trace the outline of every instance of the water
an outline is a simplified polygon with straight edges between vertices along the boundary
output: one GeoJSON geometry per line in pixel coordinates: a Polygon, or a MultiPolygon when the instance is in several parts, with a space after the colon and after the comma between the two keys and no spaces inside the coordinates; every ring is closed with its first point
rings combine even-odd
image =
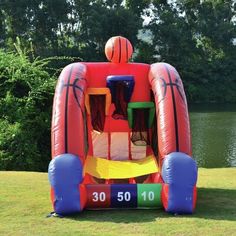
{"type": "Polygon", "coordinates": [[[199,167],[213,168],[224,167],[229,167],[231,166],[236,167],[236,104],[232,105],[199,105],[189,106],[190,116],[191,131],[192,135],[193,157],[197,162],[199,167]]]}

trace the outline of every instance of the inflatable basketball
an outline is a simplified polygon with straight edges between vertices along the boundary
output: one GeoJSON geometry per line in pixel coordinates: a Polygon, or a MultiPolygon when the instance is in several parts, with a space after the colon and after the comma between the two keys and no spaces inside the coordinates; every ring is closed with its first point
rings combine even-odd
{"type": "Polygon", "coordinates": [[[107,42],[105,46],[105,53],[108,60],[114,63],[124,63],[128,62],[132,55],[133,51],[132,45],[131,44],[129,40],[123,37],[119,36],[115,36],[115,37],[110,38],[107,42]]]}

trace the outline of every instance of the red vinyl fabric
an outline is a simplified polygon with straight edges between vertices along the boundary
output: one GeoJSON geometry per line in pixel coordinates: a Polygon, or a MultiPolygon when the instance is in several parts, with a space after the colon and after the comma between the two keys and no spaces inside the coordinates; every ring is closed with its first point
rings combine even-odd
{"type": "MultiPolygon", "coordinates": [[[[92,123],[92,119],[100,110],[95,108],[93,117],[86,112],[85,103],[85,95],[88,88],[102,88],[106,87],[106,77],[114,75],[133,75],[135,84],[130,102],[151,102],[151,89],[154,95],[156,111],[156,123],[155,127],[157,132],[157,140],[155,140],[158,152],[158,158],[161,172],[164,160],[166,156],[172,153],[181,153],[186,154],[191,158],[192,155],[190,129],[187,103],[182,82],[178,73],[175,68],[166,63],[158,63],[150,65],[141,63],[103,63],[74,63],[65,67],[61,73],[58,81],[54,98],[51,132],[52,154],[52,159],[61,155],[70,154],[80,158],[83,167],[85,160],[88,155],[93,156],[96,149],[92,133],[94,130],[92,123]]],[[[115,106],[113,102],[106,113],[103,110],[104,116],[100,126],[96,129],[101,133],[107,133],[107,155],[103,158],[114,159],[118,156],[120,157],[122,148],[118,144],[125,146],[123,142],[127,143],[124,160],[133,158],[138,149],[133,150],[130,143],[131,131],[127,119],[115,119],[112,115],[115,110],[115,106]],[[127,134],[125,138],[113,138],[116,132],[118,133],[127,134]],[[114,156],[114,146],[118,154],[114,156]]],[[[162,172],[147,178],[149,183],[162,183],[162,201],[164,208],[168,210],[169,205],[174,203],[170,201],[177,196],[171,185],[162,180],[162,172]]],[[[94,183],[94,178],[86,174],[78,184],[81,185],[75,188],[80,197],[80,204],[77,210],[83,210],[89,198],[90,205],[93,206],[91,195],[85,185],[94,183]]],[[[196,187],[193,188],[193,198],[192,207],[194,210],[196,203],[196,187]]],[[[51,198],[53,203],[57,198],[56,191],[52,187],[51,192],[51,198]]],[[[141,152],[153,154],[152,146],[145,146],[146,151],[141,152]]],[[[151,142],[153,135],[146,133],[151,136],[146,140],[151,142]]],[[[115,180],[104,180],[105,183],[111,183],[115,180]]],[[[130,178],[128,183],[135,183],[134,179],[130,178]]],[[[183,177],[186,168],[183,165],[183,177]]],[[[182,163],[177,163],[179,168],[182,163]]],[[[65,157],[62,161],[67,162],[65,157]]],[[[51,168],[51,173],[55,169],[51,168]]],[[[53,180],[54,174],[51,174],[53,180]]],[[[105,104],[104,100],[101,104],[105,104]]],[[[68,207],[70,202],[68,199],[68,207]]]]}
{"type": "MultiPolygon", "coordinates": [[[[157,63],[150,66],[146,64],[132,63],[121,64],[111,63],[74,63],[64,68],[59,78],[54,99],[52,126],[52,157],[65,153],[71,153],[79,156],[85,159],[88,144],[86,118],[86,114],[84,104],[84,96],[87,87],[93,87],[97,88],[106,86],[106,77],[113,74],[120,75],[124,74],[129,75],[134,75],[135,79],[135,87],[131,98],[131,102],[150,101],[150,88],[154,93],[156,108],[158,139],[158,146],[160,163],[162,163],[164,156],[172,152],[182,152],[192,156],[188,110],[183,85],[179,75],[175,68],[168,64],[164,63],[157,63]]],[[[109,124],[106,118],[104,126],[104,132],[118,132],[128,132],[129,128],[126,121],[122,120],[109,119],[109,124]]]]}
{"type": "Polygon", "coordinates": [[[149,76],[149,80],[154,94],[156,106],[157,123],[158,137],[158,146],[160,162],[162,166],[163,158],[167,155],[172,152],[182,152],[187,154],[190,156],[192,155],[190,130],[189,121],[188,109],[184,90],[182,82],[178,73],[175,68],[168,64],[164,63],[157,63],[151,65],[149,76]]]}
{"type": "Polygon", "coordinates": [[[78,156],[84,159],[86,154],[86,148],[88,145],[87,143],[86,116],[84,103],[85,97],[84,95],[87,87],[86,71],[86,66],[80,63],[76,63],[68,66],[64,68],[60,76],[58,81],[54,98],[51,132],[52,152],[52,158],[61,154],[66,153],[70,153],[78,156]]]}

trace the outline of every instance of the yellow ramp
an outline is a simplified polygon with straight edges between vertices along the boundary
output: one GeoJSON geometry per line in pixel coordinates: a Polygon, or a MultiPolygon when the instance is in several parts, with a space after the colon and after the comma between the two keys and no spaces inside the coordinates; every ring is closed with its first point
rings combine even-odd
{"type": "Polygon", "coordinates": [[[158,166],[155,157],[151,155],[141,160],[135,160],[129,161],[131,160],[123,161],[117,161],[109,160],[97,157],[89,156],[87,156],[87,157],[84,168],[85,173],[87,173],[95,177],[105,179],[119,179],[130,178],[144,175],[152,173],[158,172],[158,166]]]}

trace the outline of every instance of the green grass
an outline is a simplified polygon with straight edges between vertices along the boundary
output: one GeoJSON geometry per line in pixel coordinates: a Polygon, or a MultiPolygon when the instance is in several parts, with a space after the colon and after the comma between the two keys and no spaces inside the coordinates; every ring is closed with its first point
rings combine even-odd
{"type": "Polygon", "coordinates": [[[199,168],[198,191],[198,199],[196,212],[192,215],[183,215],[175,216],[165,213],[162,209],[154,210],[117,210],[85,211],[78,215],[67,218],[47,218],[45,217],[52,209],[49,197],[49,186],[46,173],[18,172],[0,172],[0,235],[12,235],[16,236],[21,235],[84,235],[123,235],[127,236],[132,235],[195,235],[236,235],[236,168],[208,169],[203,169],[199,168]]]}

